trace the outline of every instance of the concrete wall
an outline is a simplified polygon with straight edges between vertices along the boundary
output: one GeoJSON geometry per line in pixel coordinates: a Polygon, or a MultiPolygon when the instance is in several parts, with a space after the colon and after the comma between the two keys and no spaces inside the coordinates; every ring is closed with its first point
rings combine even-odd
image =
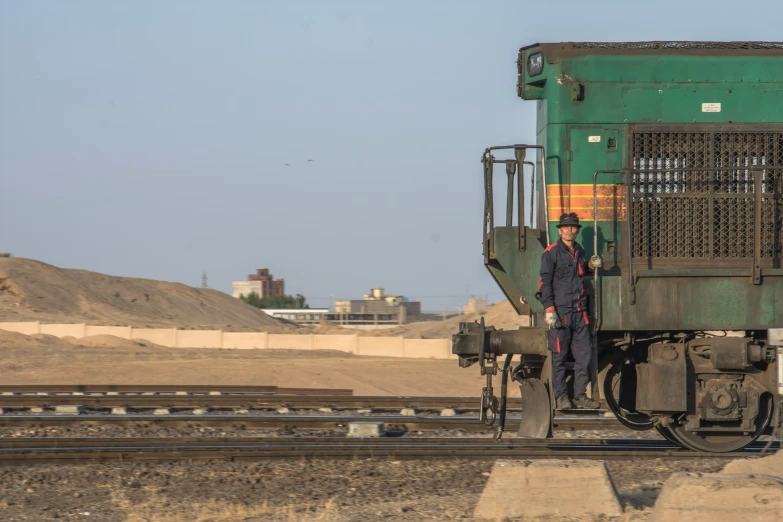
{"type": "Polygon", "coordinates": [[[269,334],[262,332],[223,332],[223,348],[238,349],[263,349],[267,348],[269,334]]]}
{"type": "Polygon", "coordinates": [[[40,324],[40,333],[51,335],[62,338],[63,337],[69,336],[77,338],[81,338],[86,336],[86,324],[40,324]]]}
{"type": "Polygon", "coordinates": [[[131,333],[131,339],[136,340],[144,340],[161,346],[172,347],[177,347],[177,329],[158,329],[132,328],[131,333]]]}
{"type": "Polygon", "coordinates": [[[40,326],[41,326],[39,322],[6,322],[4,323],[0,323],[0,329],[8,331],[20,333],[26,335],[40,334],[40,326]]]}
{"type": "Polygon", "coordinates": [[[381,356],[392,357],[404,357],[404,344],[406,339],[399,337],[359,337],[357,355],[381,356]]]}
{"type": "Polygon", "coordinates": [[[187,348],[222,348],[222,338],[223,332],[220,330],[177,330],[177,343],[176,347],[187,348]]]}
{"type": "Polygon", "coordinates": [[[313,335],[313,349],[326,349],[337,350],[356,354],[358,349],[358,336],[354,335],[313,335]]]}
{"type": "Polygon", "coordinates": [[[269,336],[268,348],[283,349],[302,349],[306,350],[313,349],[313,335],[280,334],[277,335],[273,334],[269,336]]]}
{"type": "Polygon", "coordinates": [[[411,358],[431,358],[442,359],[447,358],[451,351],[451,339],[405,339],[404,348],[404,357],[411,358]]]}
{"type": "Polygon", "coordinates": [[[249,349],[287,349],[316,350],[329,349],[367,356],[451,359],[451,339],[405,339],[401,337],[364,337],[353,335],[322,335],[270,334],[263,332],[223,332],[219,330],[186,330],[96,326],[80,324],[41,324],[37,322],[9,322],[0,324],[0,329],[31,335],[41,333],[62,337],[69,336],[79,338],[96,335],[112,335],[124,339],[145,340],[164,347],[200,348],[249,349]]]}
{"type": "Polygon", "coordinates": [[[85,332],[84,336],[106,335],[110,335],[126,339],[131,339],[131,327],[100,326],[95,326],[87,325],[85,328],[85,332]]]}

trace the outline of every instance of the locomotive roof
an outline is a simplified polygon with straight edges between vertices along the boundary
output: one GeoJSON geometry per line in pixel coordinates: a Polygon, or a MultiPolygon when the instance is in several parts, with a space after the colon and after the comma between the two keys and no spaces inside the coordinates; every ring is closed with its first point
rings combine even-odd
{"type": "Polygon", "coordinates": [[[708,42],[704,41],[648,41],[644,42],[575,42],[539,43],[523,47],[519,51],[540,47],[547,62],[552,63],[561,58],[591,55],[630,55],[647,54],[652,55],[667,54],[723,56],[746,56],[750,55],[765,56],[772,56],[783,55],[783,42],[743,41],[708,42]]]}

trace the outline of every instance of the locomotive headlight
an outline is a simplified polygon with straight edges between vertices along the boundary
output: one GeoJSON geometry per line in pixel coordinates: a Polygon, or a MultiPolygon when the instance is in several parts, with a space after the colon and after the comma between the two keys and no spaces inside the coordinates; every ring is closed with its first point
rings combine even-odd
{"type": "Polygon", "coordinates": [[[543,56],[541,52],[537,52],[529,56],[527,60],[527,71],[529,76],[533,77],[541,74],[543,70],[543,56]]]}

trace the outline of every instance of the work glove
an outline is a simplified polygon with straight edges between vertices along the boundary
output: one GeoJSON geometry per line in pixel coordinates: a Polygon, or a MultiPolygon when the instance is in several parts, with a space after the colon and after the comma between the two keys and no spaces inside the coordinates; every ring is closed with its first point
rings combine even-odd
{"type": "Polygon", "coordinates": [[[551,328],[556,328],[559,321],[559,319],[556,312],[552,311],[553,312],[546,312],[545,319],[546,324],[551,328]]]}
{"type": "Polygon", "coordinates": [[[593,268],[598,268],[602,266],[602,258],[597,255],[593,255],[590,259],[590,264],[591,264],[593,268]]]}

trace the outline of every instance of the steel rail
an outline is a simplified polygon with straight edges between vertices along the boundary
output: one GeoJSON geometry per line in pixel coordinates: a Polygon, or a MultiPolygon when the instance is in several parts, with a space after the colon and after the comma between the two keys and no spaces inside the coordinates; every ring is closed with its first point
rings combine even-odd
{"type": "Polygon", "coordinates": [[[485,443],[460,441],[429,443],[422,439],[415,442],[393,443],[379,439],[347,439],[338,443],[273,443],[243,446],[221,444],[194,446],[180,445],[166,446],[158,445],[141,447],[9,448],[0,449],[0,465],[27,465],[45,463],[81,464],[85,463],[138,461],[145,462],[215,459],[234,461],[276,458],[355,458],[359,457],[430,458],[502,458],[574,458],[627,459],[650,458],[684,459],[695,458],[722,458],[727,459],[752,455],[761,450],[750,449],[739,452],[718,454],[698,452],[660,445],[616,444],[597,445],[540,441],[532,444],[528,442],[485,443]]]}
{"type": "MultiPolygon", "coordinates": [[[[371,415],[291,415],[219,414],[191,415],[170,414],[166,415],[135,414],[119,415],[91,414],[69,415],[13,415],[5,414],[0,416],[0,427],[58,426],[117,424],[129,425],[148,424],[159,426],[243,426],[247,428],[331,429],[342,428],[353,422],[374,422],[383,423],[389,428],[403,428],[408,430],[461,429],[466,431],[485,432],[492,429],[479,421],[479,416],[463,416],[453,417],[431,416],[371,415]]],[[[554,427],[563,430],[625,430],[615,418],[567,416],[554,418],[554,427]]],[[[506,418],[509,430],[518,428],[520,416],[506,418]]]]}
{"type": "MultiPolygon", "coordinates": [[[[223,408],[240,407],[273,408],[283,406],[299,408],[351,408],[396,409],[401,408],[432,409],[479,410],[479,401],[475,397],[445,397],[365,396],[282,395],[235,394],[229,395],[169,395],[0,395],[0,408],[54,407],[64,405],[80,405],[90,408],[132,407],[141,408],[153,408],[202,407],[223,408]]],[[[521,398],[510,398],[509,403],[510,407],[521,408],[521,398]]]]}
{"type": "Polygon", "coordinates": [[[274,394],[301,395],[344,396],[353,394],[353,390],[348,389],[324,388],[290,388],[274,386],[239,385],[168,385],[152,384],[146,385],[132,384],[128,385],[114,384],[34,384],[30,385],[0,385],[0,393],[97,393],[174,393],[178,392],[199,393],[229,393],[274,394]]]}
{"type": "MultiPolygon", "coordinates": [[[[0,449],[104,448],[109,447],[196,447],[217,446],[230,447],[257,446],[267,444],[281,445],[290,444],[306,445],[311,444],[342,445],[356,445],[358,440],[371,440],[377,445],[423,444],[434,445],[441,444],[486,445],[493,440],[488,437],[473,438],[441,437],[415,438],[411,437],[384,437],[373,439],[361,439],[342,437],[163,437],[145,436],[143,437],[17,437],[0,439],[0,449]]],[[[596,439],[512,439],[502,442],[506,445],[535,447],[548,446],[600,447],[605,446],[677,448],[673,443],[663,438],[648,439],[624,438],[596,439]]],[[[757,441],[746,448],[750,451],[761,451],[768,441],[757,441]]],[[[780,441],[772,441],[771,448],[775,450],[780,449],[780,441]]]]}

